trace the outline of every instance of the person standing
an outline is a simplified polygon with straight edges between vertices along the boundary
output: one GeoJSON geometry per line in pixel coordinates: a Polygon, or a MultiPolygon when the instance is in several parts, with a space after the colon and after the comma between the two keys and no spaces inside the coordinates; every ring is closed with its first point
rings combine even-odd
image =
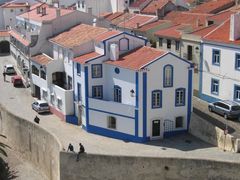
{"type": "Polygon", "coordinates": [[[6,81],[6,74],[4,70],[3,74],[4,82],[6,81]]]}

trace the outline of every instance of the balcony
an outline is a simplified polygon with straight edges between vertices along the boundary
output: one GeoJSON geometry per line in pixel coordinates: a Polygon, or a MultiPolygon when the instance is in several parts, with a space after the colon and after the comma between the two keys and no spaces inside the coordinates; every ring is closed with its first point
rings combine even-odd
{"type": "Polygon", "coordinates": [[[107,113],[112,113],[121,115],[130,117],[134,117],[135,115],[135,106],[119,103],[113,101],[109,101],[98,99],[92,98],[88,98],[89,102],[89,108],[92,109],[100,111],[103,111],[107,113]]]}

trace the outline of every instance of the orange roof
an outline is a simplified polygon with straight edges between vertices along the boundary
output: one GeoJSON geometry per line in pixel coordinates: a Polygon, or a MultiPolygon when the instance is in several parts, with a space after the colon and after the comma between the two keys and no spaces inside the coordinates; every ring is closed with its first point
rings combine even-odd
{"type": "Polygon", "coordinates": [[[19,8],[27,7],[31,6],[27,3],[19,3],[9,2],[11,3],[6,3],[1,6],[3,8],[19,8]]]}
{"type": "Polygon", "coordinates": [[[154,28],[162,24],[164,24],[168,22],[169,22],[171,21],[163,20],[159,20],[151,23],[147,23],[149,24],[144,25],[138,29],[138,31],[145,32],[154,28]]]}
{"type": "Polygon", "coordinates": [[[0,31],[0,37],[8,37],[9,36],[9,32],[7,31],[0,31]]]}
{"type": "Polygon", "coordinates": [[[30,59],[38,64],[42,65],[46,65],[52,61],[54,60],[45,54],[40,54],[38,55],[30,57],[32,58],[30,59]]]}
{"type": "Polygon", "coordinates": [[[171,4],[171,1],[167,0],[155,0],[153,1],[146,6],[141,12],[141,13],[148,14],[156,14],[156,11],[159,9],[163,8],[166,4],[170,2],[171,4]]]}
{"type": "Polygon", "coordinates": [[[219,23],[223,22],[229,18],[230,18],[231,14],[235,13],[229,10],[226,11],[224,11],[217,14],[211,16],[207,18],[207,20],[214,21],[214,23],[218,22],[219,23]]]}
{"type": "Polygon", "coordinates": [[[169,37],[179,39],[181,38],[182,33],[181,29],[187,26],[185,25],[174,25],[176,26],[172,26],[168,28],[162,29],[156,32],[155,31],[155,35],[163,37],[169,37]]]}
{"type": "Polygon", "coordinates": [[[156,16],[152,16],[144,15],[137,14],[135,15],[131,18],[125,21],[126,22],[121,22],[121,23],[117,25],[120,27],[124,27],[130,29],[139,28],[137,27],[139,23],[139,27],[149,22],[150,21],[154,21],[152,20],[156,19],[156,16]]]}
{"type": "Polygon", "coordinates": [[[123,12],[116,12],[112,14],[107,16],[106,19],[110,21],[111,21],[116,18],[124,14],[123,12]]]}
{"type": "Polygon", "coordinates": [[[52,42],[56,43],[65,47],[72,48],[75,46],[78,46],[91,40],[93,40],[97,39],[99,35],[105,32],[110,31],[108,29],[99,27],[96,27],[84,24],[80,24],[50,39],[52,42]]]}
{"type": "Polygon", "coordinates": [[[96,58],[102,55],[100,54],[99,54],[96,52],[89,52],[91,53],[84,54],[74,58],[74,61],[80,63],[80,64],[84,64],[89,60],[94,59],[92,58],[96,58]]]}
{"type": "Polygon", "coordinates": [[[224,23],[219,26],[214,30],[203,38],[205,40],[213,41],[223,43],[231,44],[240,45],[240,39],[234,40],[236,41],[231,41],[229,40],[230,34],[230,19],[228,19],[228,20],[224,22],[224,23]]]}
{"type": "MultiPolygon", "coordinates": [[[[46,15],[42,15],[42,13],[37,14],[37,6],[33,6],[36,8],[30,10],[29,12],[24,13],[18,16],[20,17],[28,19],[39,22],[47,21],[51,21],[57,18],[57,14],[56,12],[57,8],[51,7],[47,6],[49,5],[43,4],[39,6],[42,7],[46,7],[46,15]]],[[[71,13],[75,11],[74,10],[66,9],[60,9],[60,16],[63,16],[71,13]]]]}
{"type": "Polygon", "coordinates": [[[118,60],[114,61],[110,60],[104,62],[107,64],[108,64],[116,66],[133,70],[138,70],[142,68],[153,61],[165,54],[167,53],[166,51],[158,50],[154,48],[144,46],[144,47],[139,48],[132,51],[120,57],[118,60]]]}
{"type": "Polygon", "coordinates": [[[138,0],[134,2],[129,6],[135,8],[139,8],[141,5],[147,1],[149,0],[138,0]]]}
{"type": "Polygon", "coordinates": [[[125,21],[125,22],[136,15],[137,14],[129,13],[124,13],[114,19],[112,20],[111,21],[112,24],[117,25],[125,21]]]}
{"type": "Polygon", "coordinates": [[[205,27],[203,28],[193,32],[191,34],[200,36],[201,37],[205,36],[206,35],[212,31],[218,26],[216,25],[211,25],[207,27],[205,27]]]}
{"type": "Polygon", "coordinates": [[[23,44],[23,45],[28,46],[30,45],[30,42],[26,39],[25,39],[19,34],[13,30],[12,30],[8,33],[10,33],[10,35],[17,39],[17,40],[23,44]]]}
{"type": "Polygon", "coordinates": [[[108,31],[103,33],[99,35],[94,39],[97,41],[102,41],[113,36],[117,35],[122,33],[122,32],[114,30],[110,30],[112,31],[108,31]]]}
{"type": "Polygon", "coordinates": [[[234,0],[211,0],[213,1],[206,2],[202,4],[197,6],[191,10],[190,11],[190,12],[197,13],[212,13],[214,14],[221,11],[226,9],[229,8],[235,4],[234,0]]]}

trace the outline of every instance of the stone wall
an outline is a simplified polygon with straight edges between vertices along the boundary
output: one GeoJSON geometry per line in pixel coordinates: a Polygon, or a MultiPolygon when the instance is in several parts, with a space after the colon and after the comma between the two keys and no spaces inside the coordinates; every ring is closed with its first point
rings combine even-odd
{"type": "Polygon", "coordinates": [[[59,164],[59,153],[62,148],[61,145],[55,137],[47,131],[38,125],[31,122],[18,117],[7,111],[4,107],[0,106],[0,134],[7,136],[8,144],[14,150],[25,160],[29,162],[36,167],[45,175],[47,179],[52,180],[59,180],[60,171],[59,164]]]}
{"type": "Polygon", "coordinates": [[[86,179],[97,180],[107,179],[116,180],[150,180],[169,179],[173,180],[186,179],[192,180],[215,179],[239,179],[240,175],[239,164],[237,164],[226,162],[219,162],[212,160],[183,159],[173,158],[132,157],[114,156],[99,155],[87,154],[82,154],[78,163],[76,160],[76,154],[71,153],[61,152],[60,154],[61,160],[60,164],[61,180],[88,180],[86,179]]]}

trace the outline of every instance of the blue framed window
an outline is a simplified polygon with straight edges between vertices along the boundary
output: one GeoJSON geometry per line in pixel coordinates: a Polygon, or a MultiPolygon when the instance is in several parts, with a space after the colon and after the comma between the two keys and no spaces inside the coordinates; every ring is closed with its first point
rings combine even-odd
{"type": "Polygon", "coordinates": [[[92,78],[102,78],[102,64],[93,64],[92,67],[92,78]]]}
{"type": "Polygon", "coordinates": [[[235,56],[235,69],[240,71],[240,54],[237,53],[235,56]]]}
{"type": "Polygon", "coordinates": [[[115,85],[114,88],[114,101],[117,102],[121,103],[122,101],[122,94],[121,87],[115,85]]]}
{"type": "Polygon", "coordinates": [[[235,101],[240,102],[240,85],[234,85],[234,99],[235,101]]]}
{"type": "Polygon", "coordinates": [[[166,87],[173,87],[173,66],[171,65],[165,65],[163,71],[163,86],[166,87]]]}
{"type": "Polygon", "coordinates": [[[76,65],[77,69],[77,75],[81,76],[81,64],[77,63],[76,65]]]}
{"type": "Polygon", "coordinates": [[[77,91],[78,97],[78,101],[81,101],[82,100],[81,91],[81,84],[79,83],[77,83],[77,91]]]}
{"type": "Polygon", "coordinates": [[[219,80],[215,79],[212,79],[211,82],[211,93],[215,95],[218,95],[219,93],[219,80]]]}
{"type": "Polygon", "coordinates": [[[92,96],[93,98],[102,99],[103,97],[103,86],[101,85],[97,86],[92,86],[92,96]]]}
{"type": "Polygon", "coordinates": [[[175,106],[185,106],[185,98],[186,94],[185,96],[186,91],[185,88],[178,88],[177,90],[176,88],[175,95],[175,106]]]}
{"type": "Polygon", "coordinates": [[[220,50],[214,49],[213,49],[212,54],[212,63],[213,65],[217,65],[220,66],[220,62],[221,58],[220,59],[221,55],[220,50]]]}
{"type": "Polygon", "coordinates": [[[152,91],[152,109],[159,108],[163,107],[162,106],[162,91],[160,90],[156,90],[152,91]]]}

